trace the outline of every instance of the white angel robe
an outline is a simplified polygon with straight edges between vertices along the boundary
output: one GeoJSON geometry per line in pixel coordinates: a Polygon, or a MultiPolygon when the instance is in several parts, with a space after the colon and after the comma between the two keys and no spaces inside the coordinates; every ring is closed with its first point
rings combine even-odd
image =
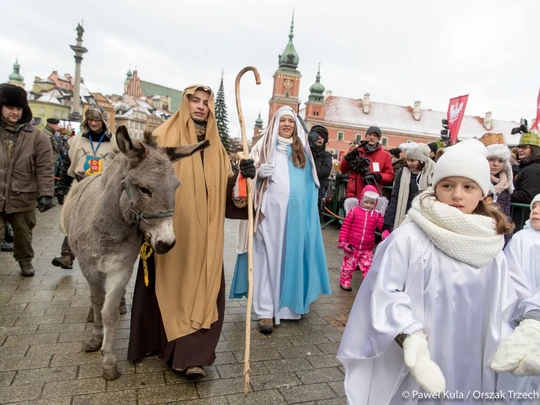
{"type": "Polygon", "coordinates": [[[473,398],[474,391],[495,393],[497,385],[497,374],[489,368],[489,363],[499,343],[512,332],[509,321],[514,307],[515,297],[503,252],[499,253],[491,263],[480,269],[451,258],[436,247],[416,223],[408,223],[395,230],[378,248],[370,271],[362,284],[349,317],[338,355],[346,370],[345,389],[349,404],[359,405],[468,403],[477,404],[484,402],[473,398]],[[419,399],[417,392],[423,393],[404,363],[403,351],[393,339],[401,333],[410,334],[422,329],[426,331],[431,359],[438,364],[446,379],[447,395],[434,399],[419,399]]]}
{"type": "MultiPolygon", "coordinates": [[[[528,221],[526,227],[514,235],[504,250],[513,284],[517,294],[518,301],[514,311],[513,319],[520,318],[530,311],[534,311],[538,314],[540,310],[540,232],[531,228],[528,221]]],[[[517,399],[513,401],[507,401],[507,403],[515,404],[522,403],[540,403],[540,376],[522,377],[515,377],[507,373],[501,374],[499,389],[506,391],[512,390],[519,393],[538,393],[529,397],[538,401],[524,401],[517,399]]]]}

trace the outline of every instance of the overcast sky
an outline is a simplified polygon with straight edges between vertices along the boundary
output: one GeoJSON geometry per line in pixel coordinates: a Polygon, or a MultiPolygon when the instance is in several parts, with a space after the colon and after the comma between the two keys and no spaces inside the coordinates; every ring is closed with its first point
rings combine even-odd
{"type": "Polygon", "coordinates": [[[540,14],[540,0],[464,0],[447,1],[373,0],[368,2],[359,0],[233,1],[224,0],[126,1],[17,0],[3,4],[0,31],[0,82],[7,81],[17,55],[27,90],[31,88],[34,76],[47,77],[53,70],[74,75],[74,61],[69,44],[75,44],[77,23],[84,19],[84,45],[89,51],[83,58],[82,75],[90,91],[121,94],[128,67],[137,68],[141,79],[181,90],[192,83],[207,83],[217,92],[223,68],[231,136],[239,136],[240,132],[235,102],[234,81],[239,70],[248,65],[257,66],[263,83],[256,87],[252,74],[245,75],[242,81],[242,104],[249,138],[260,109],[266,127],[268,118],[268,104],[272,90],[272,77],[278,66],[277,59],[287,44],[292,12],[295,8],[294,44],[300,58],[299,70],[302,76],[300,99],[305,103],[320,60],[322,83],[336,96],[362,98],[365,92],[371,93],[371,101],[413,106],[415,100],[421,100],[423,108],[446,111],[450,97],[470,93],[466,114],[483,116],[486,111],[492,111],[494,119],[515,120],[525,117],[529,120],[536,114],[536,100],[540,84],[540,62],[538,25],[535,20],[540,14]]]}

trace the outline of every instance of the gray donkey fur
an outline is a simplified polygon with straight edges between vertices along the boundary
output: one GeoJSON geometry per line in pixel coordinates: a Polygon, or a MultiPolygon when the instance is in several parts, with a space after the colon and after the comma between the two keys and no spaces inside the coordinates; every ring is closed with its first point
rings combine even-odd
{"type": "Polygon", "coordinates": [[[86,178],[71,189],[63,207],[61,225],[68,238],[71,247],[89,284],[91,301],[95,316],[91,338],[83,343],[82,350],[89,352],[101,349],[104,378],[110,380],[118,378],[120,374],[117,367],[117,361],[113,351],[113,343],[119,315],[119,305],[127,284],[131,277],[144,234],[156,254],[165,254],[175,245],[175,237],[172,224],[172,213],[174,209],[175,192],[180,183],[176,177],[172,163],[207,147],[209,142],[205,141],[192,145],[164,148],[158,147],[150,133],[145,135],[144,142],[130,139],[126,127],[122,126],[117,129],[116,138],[119,149],[114,155],[106,171],[101,174],[86,178]]]}

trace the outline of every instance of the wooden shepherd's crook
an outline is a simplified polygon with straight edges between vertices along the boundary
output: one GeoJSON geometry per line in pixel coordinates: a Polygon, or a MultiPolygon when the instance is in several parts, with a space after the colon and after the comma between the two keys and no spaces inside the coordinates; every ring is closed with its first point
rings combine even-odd
{"type": "MultiPolygon", "coordinates": [[[[248,221],[248,296],[246,314],[246,326],[244,368],[245,385],[244,394],[246,397],[249,391],[250,371],[250,360],[251,318],[252,299],[253,287],[253,260],[252,256],[254,227],[253,220],[253,207],[251,179],[247,178],[248,221]]],[[[247,71],[253,71],[257,85],[261,84],[260,76],[256,67],[249,66],[242,69],[238,74],[235,81],[236,103],[241,129],[244,156],[247,158],[249,153],[244,120],[240,99],[240,79],[247,71]]]]}

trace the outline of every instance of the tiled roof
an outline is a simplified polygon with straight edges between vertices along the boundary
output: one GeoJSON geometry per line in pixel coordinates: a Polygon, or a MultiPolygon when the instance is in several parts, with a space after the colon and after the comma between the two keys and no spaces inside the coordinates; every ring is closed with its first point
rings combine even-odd
{"type": "MultiPolygon", "coordinates": [[[[406,133],[413,135],[426,136],[436,139],[440,138],[441,120],[446,117],[446,112],[421,109],[420,120],[416,121],[413,116],[413,107],[407,106],[401,106],[370,101],[370,110],[368,115],[362,111],[363,100],[353,99],[342,97],[330,96],[325,99],[325,123],[346,126],[367,127],[374,125],[380,127],[382,131],[392,131],[406,133]]],[[[465,115],[463,119],[459,133],[459,139],[479,138],[486,132],[504,133],[509,145],[511,138],[510,133],[512,128],[520,126],[517,122],[492,119],[492,126],[489,131],[483,126],[484,118],[482,117],[465,115]]],[[[305,110],[300,112],[305,114],[305,110]]]]}

